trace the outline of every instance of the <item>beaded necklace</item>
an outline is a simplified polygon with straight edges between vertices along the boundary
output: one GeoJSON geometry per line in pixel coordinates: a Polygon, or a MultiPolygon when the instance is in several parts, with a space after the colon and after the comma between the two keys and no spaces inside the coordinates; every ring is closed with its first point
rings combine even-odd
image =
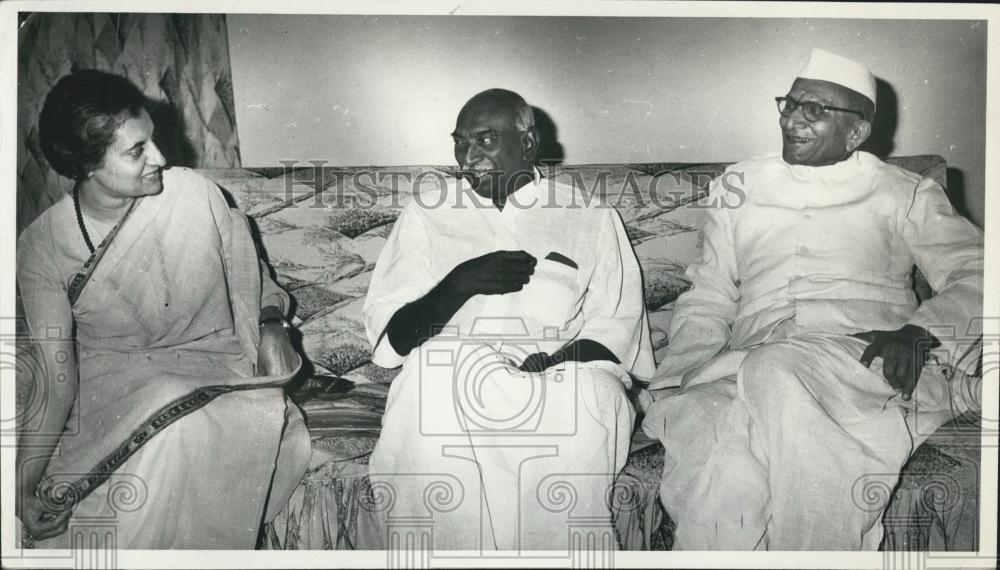
{"type": "Polygon", "coordinates": [[[86,244],[92,256],[95,252],[95,248],[86,229],[83,219],[79,197],[79,186],[78,184],[74,186],[73,193],[74,206],[79,228],[86,244]]]}
{"type": "MultiPolygon", "coordinates": [[[[73,196],[75,211],[79,228],[91,255],[95,253],[95,248],[90,237],[89,233],[86,228],[82,213],[79,196],[79,185],[75,185],[73,191],[73,196]]],[[[121,216],[115,224],[116,228],[124,216],[121,216]]]]}

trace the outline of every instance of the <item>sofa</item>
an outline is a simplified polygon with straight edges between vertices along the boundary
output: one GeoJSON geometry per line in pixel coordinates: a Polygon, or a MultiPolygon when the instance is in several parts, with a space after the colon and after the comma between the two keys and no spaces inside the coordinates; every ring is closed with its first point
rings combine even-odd
{"type": "MultiPolygon", "coordinates": [[[[302,408],[312,438],[313,456],[308,472],[277,519],[266,526],[259,547],[267,549],[379,549],[387,547],[379,520],[392,515],[373,493],[366,478],[367,458],[377,440],[388,387],[396,372],[370,363],[371,352],[361,320],[361,311],[372,270],[400,209],[410,200],[455,175],[453,167],[428,166],[340,168],[302,162],[278,167],[198,170],[223,188],[231,202],[250,216],[264,256],[294,300],[296,340],[307,360],[306,372],[288,388],[292,399],[302,408]]],[[[644,273],[644,295],[657,361],[670,341],[667,337],[674,299],[690,286],[684,275],[685,267],[700,255],[703,210],[693,205],[729,163],[645,163],[574,166],[541,165],[542,176],[574,184],[588,195],[597,194],[615,206],[623,219],[644,273]]],[[[978,544],[978,512],[980,416],[967,414],[940,428],[910,459],[896,489],[858,489],[859,508],[879,493],[893,493],[885,518],[886,536],[882,548],[893,550],[975,550],[978,544]]],[[[673,523],[656,498],[663,464],[663,447],[636,429],[627,465],[612,494],[615,526],[620,547],[627,550],[670,550],[673,523]]],[[[912,156],[887,159],[893,163],[945,184],[946,162],[938,156],[912,156]]],[[[914,287],[922,299],[934,294],[915,271],[914,287]]]]}

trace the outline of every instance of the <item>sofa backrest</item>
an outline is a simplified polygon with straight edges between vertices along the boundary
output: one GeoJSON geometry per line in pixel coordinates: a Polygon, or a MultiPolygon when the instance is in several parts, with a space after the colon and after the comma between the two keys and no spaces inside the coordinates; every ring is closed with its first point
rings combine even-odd
{"type": "MultiPolygon", "coordinates": [[[[430,166],[338,168],[304,165],[298,168],[202,169],[198,171],[219,184],[234,204],[252,217],[266,257],[274,269],[279,283],[293,295],[304,351],[319,372],[365,381],[386,382],[395,374],[370,364],[370,351],[360,316],[372,269],[402,206],[454,178],[454,168],[430,166]]],[[[685,267],[700,255],[703,212],[694,202],[707,192],[709,184],[732,163],[647,163],[540,167],[543,176],[577,186],[584,196],[598,196],[616,208],[622,217],[643,270],[645,303],[651,314],[670,303],[691,284],[684,278],[685,267]]],[[[940,156],[912,156],[885,160],[946,185],[946,164],[940,156]]],[[[663,331],[654,336],[654,344],[664,344],[663,331]]]]}

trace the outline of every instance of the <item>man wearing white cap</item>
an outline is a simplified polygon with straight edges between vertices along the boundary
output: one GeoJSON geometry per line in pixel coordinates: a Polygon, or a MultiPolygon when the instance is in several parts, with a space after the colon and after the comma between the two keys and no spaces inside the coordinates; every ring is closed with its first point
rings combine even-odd
{"type": "MultiPolygon", "coordinates": [[[[822,50],[814,50],[810,61],[778,103],[783,141],[782,154],[748,160],[730,169],[742,177],[745,200],[736,207],[707,209],[702,259],[686,271],[693,288],[677,300],[669,334],[671,343],[650,389],[656,399],[648,407],[643,429],[663,441],[666,451],[660,500],[677,523],[675,549],[857,550],[878,548],[883,532],[880,519],[900,471],[914,449],[941,424],[957,414],[979,406],[978,387],[956,363],[962,351],[953,338],[931,333],[951,326],[961,334],[982,311],[983,232],[953,211],[940,185],[857,150],[870,136],[876,97],[875,79],[865,66],[822,50]],[[910,282],[914,264],[924,273],[936,295],[919,306],[910,282]]],[[[718,183],[710,191],[706,204],[733,204],[718,183]]]]}

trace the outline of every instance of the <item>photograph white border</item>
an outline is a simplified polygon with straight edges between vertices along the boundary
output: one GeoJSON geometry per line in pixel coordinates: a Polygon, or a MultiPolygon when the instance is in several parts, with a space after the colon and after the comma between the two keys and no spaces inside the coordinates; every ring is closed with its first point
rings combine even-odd
{"type": "MultiPolygon", "coordinates": [[[[601,16],[775,18],[832,18],[988,20],[987,43],[986,209],[986,261],[984,315],[999,315],[986,321],[984,334],[1000,338],[1000,259],[998,225],[1000,210],[1000,87],[1000,7],[971,4],[887,4],[736,2],[578,1],[400,1],[329,2],[290,0],[279,2],[239,2],[227,0],[117,1],[8,0],[0,3],[0,177],[0,315],[14,315],[17,62],[17,12],[153,12],[295,14],[601,16]]],[[[658,567],[889,568],[896,565],[888,557],[895,556],[901,568],[995,567],[997,526],[997,435],[984,433],[981,461],[980,546],[979,553],[923,553],[924,560],[906,559],[911,553],[771,552],[615,552],[614,565],[621,567],[658,567]]],[[[341,551],[283,552],[261,551],[121,551],[116,560],[118,567],[150,568],[379,567],[387,565],[386,553],[341,551]]],[[[0,451],[3,472],[0,529],[4,567],[102,567],[99,560],[66,560],[66,552],[34,550],[19,559],[14,544],[14,449],[5,443],[0,451]]],[[[984,379],[983,416],[997,419],[999,370],[993,368],[984,379]]],[[[14,417],[14,383],[12,370],[1,369],[0,378],[0,412],[4,418],[14,417]]],[[[475,558],[475,567],[509,567],[517,562],[509,557],[475,558]]],[[[565,567],[566,560],[527,559],[525,563],[533,567],[565,567]]],[[[13,321],[0,318],[0,335],[13,335],[13,321]]],[[[471,564],[441,561],[441,567],[466,567],[471,564]]]]}

